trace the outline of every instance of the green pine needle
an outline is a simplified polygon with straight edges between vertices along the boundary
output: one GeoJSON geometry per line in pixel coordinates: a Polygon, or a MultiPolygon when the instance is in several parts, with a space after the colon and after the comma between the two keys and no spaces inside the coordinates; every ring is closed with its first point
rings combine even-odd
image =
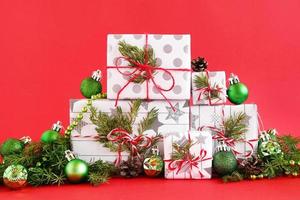
{"type": "MultiPolygon", "coordinates": [[[[119,44],[119,51],[122,55],[123,56],[129,58],[133,61],[142,64],[147,64],[151,66],[156,67],[156,60],[153,49],[154,48],[148,47],[148,63],[144,63],[145,61],[145,49],[137,48],[139,47],[135,46],[129,44],[124,41],[120,41],[119,44]]],[[[145,72],[139,76],[135,78],[134,82],[137,83],[142,83],[146,80],[146,76],[145,72]]],[[[136,65],[132,62],[129,62],[129,66],[134,66],[136,65]]],[[[134,76],[136,75],[131,75],[134,76]]]]}
{"type": "MultiPolygon", "coordinates": [[[[210,86],[212,90],[210,93],[210,98],[213,99],[221,99],[220,94],[220,93],[217,89],[218,85],[214,84],[215,85],[210,85],[210,84],[209,80],[207,76],[202,74],[203,75],[196,75],[193,81],[195,85],[196,88],[199,89],[206,88],[210,86]]],[[[208,99],[208,95],[206,94],[204,95],[205,99],[208,99]]]]}
{"type": "MultiPolygon", "coordinates": [[[[97,127],[96,130],[99,135],[99,141],[104,144],[104,146],[115,152],[118,151],[119,143],[112,142],[107,140],[107,136],[113,129],[117,128],[121,128],[125,130],[129,133],[132,133],[133,128],[132,127],[137,117],[139,108],[140,108],[142,100],[136,100],[131,102],[130,109],[130,113],[124,113],[121,108],[122,107],[117,107],[116,112],[109,115],[100,111],[98,112],[96,108],[92,107],[90,109],[91,112],[90,119],[97,127]]],[[[147,114],[147,115],[138,125],[138,131],[140,135],[145,131],[149,129],[157,119],[158,112],[157,109],[151,109],[147,114]]],[[[129,150],[127,146],[123,144],[122,149],[124,152],[129,150]]]]}
{"type": "Polygon", "coordinates": [[[247,126],[245,122],[247,119],[247,117],[245,113],[244,112],[240,112],[234,114],[224,121],[224,126],[225,136],[229,138],[237,139],[241,139],[243,136],[243,132],[244,134],[247,130],[247,126]]]}
{"type": "Polygon", "coordinates": [[[105,162],[101,160],[99,160],[89,165],[89,175],[88,180],[91,184],[95,186],[99,185],[108,181],[112,174],[113,174],[117,171],[116,170],[115,166],[109,163],[105,162]]]}

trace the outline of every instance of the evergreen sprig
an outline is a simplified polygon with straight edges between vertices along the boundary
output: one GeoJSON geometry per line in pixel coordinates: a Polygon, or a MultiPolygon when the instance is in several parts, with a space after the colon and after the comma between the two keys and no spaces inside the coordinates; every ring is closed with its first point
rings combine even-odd
{"type": "MultiPolygon", "coordinates": [[[[135,62],[140,64],[146,64],[150,66],[156,67],[156,60],[153,49],[154,48],[148,47],[147,51],[149,53],[147,54],[148,58],[148,63],[144,63],[145,61],[146,49],[144,48],[142,49],[136,46],[131,45],[127,43],[124,41],[120,41],[118,45],[119,45],[119,51],[122,55],[123,56],[130,59],[131,61],[129,61],[129,66],[135,66],[135,62]],[[130,62],[133,61],[135,61],[134,62],[130,62]]],[[[137,76],[134,80],[135,83],[142,83],[147,79],[146,74],[144,71],[140,76],[137,76]]],[[[131,76],[135,76],[134,74],[131,76]]]]}
{"type": "Polygon", "coordinates": [[[225,119],[223,128],[225,132],[225,136],[229,138],[237,139],[241,139],[243,136],[243,132],[244,134],[247,130],[248,129],[246,123],[247,117],[245,113],[243,112],[237,112],[239,113],[235,113],[229,117],[230,118],[225,119]]]}
{"type": "Polygon", "coordinates": [[[88,180],[92,185],[96,186],[103,183],[107,182],[113,173],[114,174],[116,171],[116,169],[114,165],[103,161],[101,160],[99,160],[89,165],[89,173],[88,180]]]}
{"type": "MultiPolygon", "coordinates": [[[[221,101],[220,93],[221,92],[216,89],[219,87],[215,82],[213,85],[211,85],[207,76],[203,74],[201,75],[196,75],[193,81],[196,88],[199,89],[206,88],[210,86],[211,88],[210,94],[209,94],[211,99],[220,99],[221,101]]],[[[205,99],[209,99],[208,94],[205,94],[205,99]]]]}
{"type": "MultiPolygon", "coordinates": [[[[123,112],[122,107],[117,107],[116,111],[110,115],[106,113],[99,111],[93,107],[90,108],[91,113],[90,118],[93,124],[97,125],[96,130],[99,135],[99,141],[104,144],[104,146],[115,152],[118,151],[119,143],[112,142],[107,140],[107,136],[113,129],[117,128],[121,128],[125,130],[129,133],[133,133],[133,124],[135,123],[142,100],[136,100],[131,102],[130,109],[131,112],[127,113],[123,112]]],[[[146,130],[150,128],[157,118],[158,114],[158,110],[154,108],[148,112],[146,117],[143,118],[138,124],[138,133],[141,134],[146,130]]],[[[152,138],[155,142],[162,137],[158,135],[152,138]]],[[[129,150],[126,145],[122,145],[122,151],[127,151],[129,150]]],[[[152,144],[155,145],[154,141],[152,144]]]]}
{"type": "Polygon", "coordinates": [[[172,157],[171,155],[172,159],[173,160],[189,159],[187,158],[191,159],[194,158],[194,154],[193,156],[190,152],[190,148],[195,144],[189,141],[186,142],[185,143],[181,145],[177,143],[173,143],[172,146],[173,146],[172,157]]]}

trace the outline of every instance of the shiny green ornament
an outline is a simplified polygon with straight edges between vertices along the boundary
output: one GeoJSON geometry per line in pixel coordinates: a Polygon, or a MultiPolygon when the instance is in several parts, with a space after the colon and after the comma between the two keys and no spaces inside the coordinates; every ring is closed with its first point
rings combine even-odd
{"type": "Polygon", "coordinates": [[[1,146],[1,155],[3,156],[7,156],[13,154],[17,154],[22,152],[24,148],[24,144],[21,140],[10,138],[11,139],[7,139],[1,146]]]}
{"type": "Polygon", "coordinates": [[[71,183],[79,183],[87,179],[89,170],[88,168],[88,164],[84,161],[80,159],[74,157],[74,156],[71,151],[68,150],[64,153],[66,153],[66,156],[69,161],[64,170],[66,175],[68,179],[71,183]]]}
{"type": "Polygon", "coordinates": [[[246,85],[242,83],[240,83],[238,78],[236,75],[232,74],[231,73],[231,78],[229,79],[230,85],[227,91],[228,100],[232,103],[237,105],[241,104],[247,100],[248,96],[248,89],[246,85]]]}
{"type": "Polygon", "coordinates": [[[52,129],[53,130],[48,130],[43,133],[41,137],[41,141],[45,143],[52,143],[58,140],[61,136],[59,132],[60,132],[61,128],[62,128],[61,123],[59,120],[57,123],[53,124],[52,129]]]}
{"type": "Polygon", "coordinates": [[[3,184],[12,189],[19,189],[26,186],[27,182],[28,173],[25,167],[21,165],[9,165],[5,170],[3,176],[3,184]]]}
{"type": "Polygon", "coordinates": [[[217,152],[214,154],[212,163],[213,167],[213,168],[217,174],[221,176],[228,175],[229,175],[236,170],[238,165],[237,160],[235,156],[232,152],[230,148],[228,147],[223,143],[221,143],[217,148],[217,152]]]}
{"type": "Polygon", "coordinates": [[[101,71],[99,70],[93,72],[92,77],[87,78],[82,81],[81,83],[80,90],[83,96],[87,98],[91,98],[93,96],[98,94],[102,92],[102,86],[100,82],[98,81],[100,81],[102,77],[101,75],[101,71]]]}
{"type": "Polygon", "coordinates": [[[162,158],[159,154],[158,148],[154,148],[156,149],[153,149],[153,155],[152,155],[149,157],[144,159],[143,166],[144,171],[147,176],[153,177],[157,176],[162,172],[164,164],[164,162],[162,158]]]}

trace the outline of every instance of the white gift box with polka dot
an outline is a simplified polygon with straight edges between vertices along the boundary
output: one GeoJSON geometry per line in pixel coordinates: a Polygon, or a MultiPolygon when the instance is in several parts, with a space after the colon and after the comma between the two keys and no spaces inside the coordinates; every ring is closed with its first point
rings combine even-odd
{"type": "Polygon", "coordinates": [[[171,133],[164,138],[164,149],[165,171],[165,178],[168,179],[210,179],[212,174],[212,158],[212,154],[213,146],[211,133],[207,131],[189,131],[191,132],[186,132],[182,134],[171,133]],[[188,133],[192,142],[195,143],[190,149],[190,153],[196,157],[201,155],[201,150],[206,150],[206,155],[203,159],[208,158],[208,160],[200,161],[197,162],[197,167],[193,166],[191,170],[188,165],[183,166],[181,170],[177,174],[177,170],[170,170],[169,167],[170,162],[166,160],[171,160],[173,151],[174,153],[173,142],[179,145],[183,145],[187,143],[189,138],[188,133]]]}
{"type": "MultiPolygon", "coordinates": [[[[222,104],[226,103],[226,76],[224,71],[210,71],[209,73],[208,71],[209,79],[209,83],[211,87],[211,88],[215,88],[217,86],[220,88],[222,88],[221,92],[219,94],[219,98],[212,98],[211,100],[211,104],[214,105],[218,104],[222,104]]],[[[193,104],[196,105],[209,105],[208,94],[209,93],[203,93],[201,94],[201,98],[198,100],[200,93],[200,92],[196,86],[195,82],[194,81],[197,76],[206,76],[206,72],[192,72],[192,92],[193,104]]]]}
{"type": "MultiPolygon", "coordinates": [[[[247,140],[257,140],[258,138],[259,132],[258,113],[256,104],[244,104],[240,105],[214,105],[216,106],[201,105],[191,106],[191,126],[192,130],[197,130],[199,127],[208,126],[219,128],[222,126],[222,120],[227,119],[231,116],[240,112],[244,112],[246,114],[246,118],[245,122],[247,126],[247,131],[243,134],[243,138],[247,140]],[[222,116],[222,109],[224,112],[224,119],[222,116]]],[[[241,153],[236,156],[243,158],[248,152],[252,150],[250,146],[243,142],[236,142],[235,147],[236,150],[241,153]]],[[[257,147],[257,141],[253,141],[255,142],[251,142],[254,148],[254,154],[257,147]]],[[[215,148],[217,143],[215,142],[215,148]]]]}
{"type": "MultiPolygon", "coordinates": [[[[191,68],[190,41],[190,35],[168,35],[148,34],[148,44],[153,48],[157,61],[157,65],[162,68],[169,69],[175,80],[174,87],[169,91],[163,91],[163,92],[167,99],[173,100],[190,99],[191,81],[191,72],[189,71],[191,68]],[[185,69],[186,71],[176,71],[176,69],[185,69]]],[[[141,48],[145,47],[146,38],[146,34],[109,34],[107,38],[107,66],[110,66],[107,70],[107,99],[116,99],[119,91],[128,81],[129,77],[123,75],[115,68],[111,68],[116,66],[116,59],[121,56],[121,55],[118,49],[118,42],[123,41],[141,48]]],[[[119,99],[146,99],[147,95],[146,82],[140,83],[135,83],[131,82],[120,94],[119,99]]],[[[172,83],[171,76],[161,70],[156,70],[154,77],[156,83],[161,87],[167,89],[171,87],[172,83]]],[[[155,86],[152,81],[149,81],[149,99],[164,99],[155,86]]],[[[119,60],[118,66],[128,66],[128,62],[119,60]]],[[[131,67],[119,69],[124,72],[133,72],[131,67]]]]}
{"type": "MultiPolygon", "coordinates": [[[[133,134],[137,134],[137,123],[142,120],[152,108],[158,109],[158,117],[151,128],[143,133],[149,135],[154,135],[157,133],[164,135],[171,131],[179,133],[187,131],[189,128],[189,108],[188,101],[183,100],[171,101],[171,102],[175,107],[177,111],[173,111],[168,103],[163,100],[157,100],[148,102],[146,101],[142,102],[137,118],[133,126],[133,134]]],[[[96,127],[90,120],[90,112],[88,112],[83,114],[83,119],[71,133],[71,138],[72,150],[79,158],[89,162],[101,159],[105,161],[113,162],[117,157],[117,153],[111,151],[98,141],[96,127]]],[[[93,101],[93,106],[99,111],[110,114],[116,111],[115,100],[101,99],[93,101]]],[[[81,100],[71,100],[70,105],[70,122],[72,122],[81,111],[83,107],[87,105],[87,99],[83,99],[81,100]]],[[[130,100],[120,100],[119,105],[125,113],[130,111],[130,100]]],[[[122,151],[122,159],[126,160],[128,157],[128,153],[122,151]]],[[[163,151],[163,145],[162,143],[158,145],[162,153],[163,151]]]]}

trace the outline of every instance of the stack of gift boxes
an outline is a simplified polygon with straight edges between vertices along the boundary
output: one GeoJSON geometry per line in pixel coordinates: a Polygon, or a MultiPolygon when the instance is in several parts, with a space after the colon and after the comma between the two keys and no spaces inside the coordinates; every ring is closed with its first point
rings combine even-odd
{"type": "MultiPolygon", "coordinates": [[[[139,109],[136,124],[153,108],[158,109],[158,115],[153,127],[141,134],[152,135],[158,133],[164,137],[159,148],[165,162],[165,178],[170,179],[184,179],[191,178],[196,179],[211,178],[212,170],[212,157],[215,150],[217,141],[223,135],[216,137],[216,129],[222,129],[224,119],[242,111],[247,117],[247,130],[243,135],[243,139],[231,143],[232,147],[239,157],[244,157],[255,148],[257,142],[246,142],[258,139],[258,126],[257,109],[256,104],[226,105],[226,76],[224,71],[208,72],[210,71],[195,72],[191,71],[190,35],[126,34],[119,35],[115,34],[109,34],[107,40],[107,99],[93,100],[93,106],[99,111],[109,114],[115,111],[116,105],[121,107],[124,112],[130,112],[130,100],[137,99],[144,99],[139,109]],[[130,60],[123,58],[118,48],[120,41],[142,48],[152,48],[156,58],[156,67],[153,75],[147,81],[136,83],[133,76],[138,73],[147,71],[147,66],[142,66],[135,68],[130,65],[130,60]],[[174,152],[174,144],[184,145],[189,142],[193,143],[189,150],[191,156],[189,160],[174,160],[172,156],[174,152]],[[207,77],[209,87],[199,88],[195,80],[200,77],[207,77]],[[211,93],[212,86],[219,91],[216,99],[211,93]]],[[[96,127],[90,120],[90,112],[83,113],[83,118],[71,134],[72,150],[79,158],[88,162],[92,162],[100,159],[105,161],[114,162],[119,155],[100,144],[96,127]]],[[[73,121],[87,103],[88,99],[71,100],[70,111],[70,121],[73,121]]],[[[129,152],[121,152],[122,159],[127,160],[129,152]]],[[[139,134],[134,127],[132,135],[139,134]]]]}

